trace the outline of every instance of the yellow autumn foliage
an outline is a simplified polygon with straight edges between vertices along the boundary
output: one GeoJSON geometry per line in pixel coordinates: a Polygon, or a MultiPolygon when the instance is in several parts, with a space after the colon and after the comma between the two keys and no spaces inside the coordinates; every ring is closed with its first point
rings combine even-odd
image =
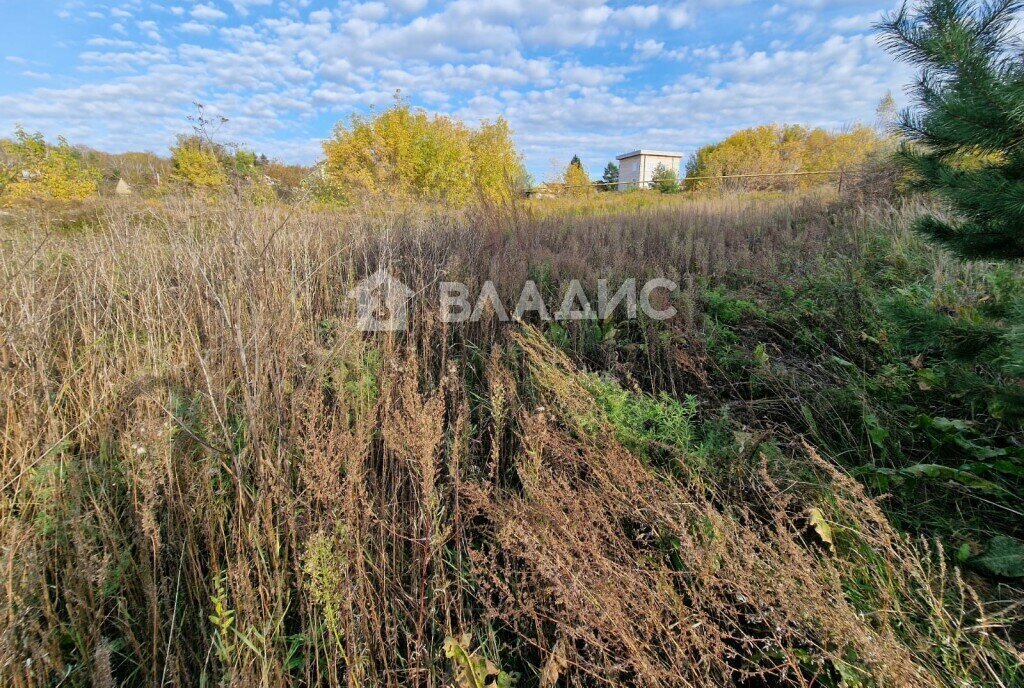
{"type": "Polygon", "coordinates": [[[564,170],[561,181],[564,195],[574,197],[583,197],[593,195],[597,193],[584,167],[579,163],[574,160],[564,170]]]}
{"type": "Polygon", "coordinates": [[[23,201],[37,200],[76,201],[96,195],[100,176],[97,170],[85,163],[78,151],[71,147],[64,138],[59,138],[56,145],[47,144],[41,133],[29,134],[19,127],[13,139],[0,141],[0,206],[7,207],[23,201]]]}
{"type": "Polygon", "coordinates": [[[399,101],[389,109],[372,116],[353,115],[348,125],[338,124],[332,138],[324,143],[323,184],[338,201],[349,202],[362,195],[382,194],[400,196],[405,195],[457,205],[462,205],[477,197],[493,201],[507,199],[512,195],[523,176],[522,162],[513,142],[507,121],[500,119],[492,123],[484,121],[476,129],[450,117],[428,114],[399,101]]]}
{"type": "MultiPolygon", "coordinates": [[[[820,128],[811,129],[800,125],[765,125],[738,131],[720,142],[702,147],[692,155],[687,165],[687,177],[709,177],[740,174],[757,174],[832,171],[858,167],[884,146],[885,140],[869,127],[858,126],[844,132],[832,133],[820,128]]],[[[772,189],[819,184],[826,178],[814,176],[731,180],[732,184],[751,189],[772,189]]],[[[687,189],[713,187],[723,184],[714,180],[687,181],[687,189]]]]}
{"type": "Polygon", "coordinates": [[[193,189],[215,191],[227,187],[228,179],[218,152],[209,145],[205,145],[197,136],[179,137],[178,144],[171,148],[171,178],[193,189]]]}

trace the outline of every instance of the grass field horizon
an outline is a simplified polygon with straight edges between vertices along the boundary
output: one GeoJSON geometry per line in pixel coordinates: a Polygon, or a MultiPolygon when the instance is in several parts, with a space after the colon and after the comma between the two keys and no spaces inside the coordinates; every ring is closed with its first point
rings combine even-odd
{"type": "Polygon", "coordinates": [[[16,688],[108,687],[483,688],[1024,688],[1024,0],[866,0],[857,3],[795,0],[624,2],[221,0],[177,4],[59,0],[60,10],[11,3],[0,90],[0,685],[16,688]]]}

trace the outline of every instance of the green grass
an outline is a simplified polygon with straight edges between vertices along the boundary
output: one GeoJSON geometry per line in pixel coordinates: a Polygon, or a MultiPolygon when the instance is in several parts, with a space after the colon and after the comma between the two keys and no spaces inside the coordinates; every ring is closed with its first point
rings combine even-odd
{"type": "Polygon", "coordinates": [[[998,338],[1002,328],[992,324],[991,317],[1012,312],[1024,287],[1021,271],[982,265],[962,266],[920,241],[881,225],[860,254],[836,257],[815,274],[799,278],[784,273],[775,280],[743,280],[705,292],[703,336],[723,394],[735,399],[746,423],[781,424],[790,432],[804,435],[856,475],[873,493],[891,495],[886,507],[898,524],[911,532],[943,538],[951,552],[966,543],[976,551],[997,534],[1024,537],[1024,448],[1020,443],[1020,419],[1000,412],[1001,392],[1021,385],[993,356],[981,364],[965,350],[1002,345],[1002,357],[1020,356],[998,338]],[[945,326],[941,340],[932,334],[935,321],[945,326]]]}

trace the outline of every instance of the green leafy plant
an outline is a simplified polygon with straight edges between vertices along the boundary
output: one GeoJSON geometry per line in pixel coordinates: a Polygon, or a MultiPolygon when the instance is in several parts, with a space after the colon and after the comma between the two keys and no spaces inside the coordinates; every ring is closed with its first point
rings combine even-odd
{"type": "Polygon", "coordinates": [[[1019,579],[1024,578],[1024,542],[1007,536],[996,536],[991,539],[984,553],[968,560],[971,565],[987,572],[1001,577],[1019,579]]]}
{"type": "Polygon", "coordinates": [[[680,191],[680,187],[678,177],[676,171],[660,163],[656,167],[652,175],[652,187],[657,191],[661,193],[675,193],[680,191]]]}
{"type": "Polygon", "coordinates": [[[471,634],[467,633],[458,638],[450,637],[445,639],[443,649],[445,656],[451,660],[454,666],[454,676],[456,688],[484,688],[488,686],[494,686],[498,688],[510,688],[516,684],[516,676],[503,671],[492,661],[476,652],[470,651],[472,640],[471,634]]]}
{"type": "Polygon", "coordinates": [[[227,593],[225,589],[225,575],[215,577],[214,584],[214,592],[209,599],[214,610],[207,616],[214,628],[214,645],[218,658],[225,667],[230,666],[236,648],[234,634],[235,612],[229,605],[227,593]]]}

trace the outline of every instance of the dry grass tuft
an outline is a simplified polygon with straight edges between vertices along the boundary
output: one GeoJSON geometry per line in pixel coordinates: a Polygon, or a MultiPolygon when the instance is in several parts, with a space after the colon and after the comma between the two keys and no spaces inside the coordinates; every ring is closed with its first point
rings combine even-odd
{"type": "Polygon", "coordinates": [[[5,685],[443,685],[475,666],[519,672],[522,685],[835,685],[855,678],[881,685],[995,684],[1021,656],[1001,635],[1010,618],[994,618],[938,553],[893,531],[875,503],[810,447],[794,446],[790,459],[757,451],[739,456],[720,485],[700,470],[691,446],[658,446],[658,463],[621,441],[581,365],[622,373],[636,386],[682,394],[692,375],[643,323],[629,351],[569,341],[572,361],[528,324],[501,324],[492,319],[455,328],[439,322],[426,297],[440,280],[493,281],[506,297],[530,277],[554,292],[566,280],[665,275],[683,284],[711,283],[735,268],[763,274],[857,248],[859,235],[882,211],[843,211],[816,197],[795,201],[727,199],[663,203],[595,216],[521,208],[485,215],[402,208],[345,215],[297,209],[214,206],[173,198],[160,207],[118,202],[73,234],[51,232],[43,217],[24,217],[2,231],[0,308],[0,568],[5,572],[0,627],[0,675],[5,685]],[[349,288],[383,265],[420,291],[408,334],[365,335],[356,332],[349,288]],[[834,550],[817,538],[807,516],[815,508],[832,527],[834,550]],[[454,667],[441,648],[465,632],[474,642],[447,646],[464,663],[454,667]]]}

